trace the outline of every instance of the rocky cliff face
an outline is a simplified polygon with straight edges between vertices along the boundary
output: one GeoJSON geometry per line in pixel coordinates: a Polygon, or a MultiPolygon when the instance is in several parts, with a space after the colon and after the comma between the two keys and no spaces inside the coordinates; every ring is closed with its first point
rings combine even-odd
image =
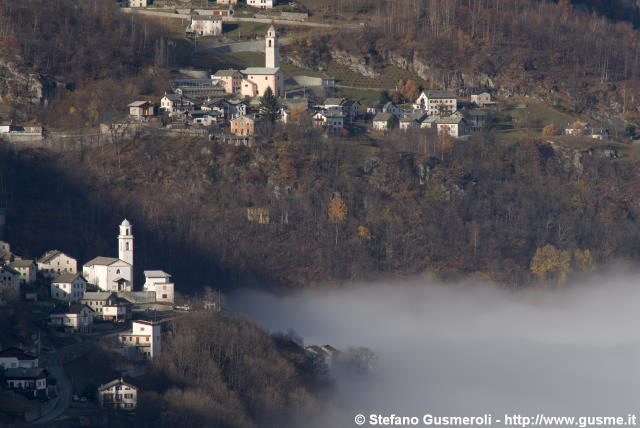
{"type": "Polygon", "coordinates": [[[0,59],[0,118],[5,119],[12,119],[19,122],[28,120],[32,118],[30,113],[36,108],[45,103],[48,96],[55,86],[55,82],[43,76],[36,74],[21,71],[14,63],[0,59]]]}
{"type": "Polygon", "coordinates": [[[391,50],[383,51],[382,55],[385,60],[396,67],[416,73],[423,80],[439,83],[444,87],[454,87],[461,88],[465,87],[472,88],[479,88],[496,89],[496,85],[493,79],[487,73],[472,73],[468,72],[447,70],[431,63],[425,59],[417,56],[412,52],[407,54],[401,54],[391,50]]]}
{"type": "MultiPolygon", "coordinates": [[[[369,56],[337,49],[330,49],[330,60],[346,66],[351,70],[367,77],[379,77],[380,71],[373,65],[382,61],[404,70],[411,71],[428,83],[434,89],[486,90],[502,97],[525,96],[554,105],[560,104],[569,109],[586,114],[602,122],[625,122],[620,116],[624,111],[619,87],[604,91],[596,85],[572,87],[570,81],[560,76],[551,76],[537,71],[544,68],[544,64],[538,64],[533,60],[526,64],[512,63],[504,65],[497,69],[490,64],[489,69],[476,72],[460,67],[449,67],[431,59],[425,58],[410,50],[400,52],[391,49],[378,52],[379,57],[374,59],[369,56]]],[[[284,56],[285,60],[301,68],[311,69],[316,71],[326,69],[327,64],[315,64],[304,56],[289,53],[284,56]]],[[[637,110],[640,111],[640,103],[637,103],[637,110]]]]}
{"type": "Polygon", "coordinates": [[[374,78],[380,75],[370,64],[371,60],[368,56],[360,57],[355,56],[345,51],[335,49],[331,49],[331,58],[338,63],[347,66],[350,70],[358,73],[370,78],[374,78]]]}

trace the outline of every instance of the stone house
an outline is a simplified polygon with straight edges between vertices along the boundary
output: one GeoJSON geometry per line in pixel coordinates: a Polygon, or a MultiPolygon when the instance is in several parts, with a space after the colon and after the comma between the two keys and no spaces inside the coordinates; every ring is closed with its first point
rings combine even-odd
{"type": "Polygon", "coordinates": [[[36,265],[33,260],[23,259],[18,259],[10,263],[9,266],[19,273],[20,277],[21,284],[30,284],[35,282],[37,270],[36,265]]]}
{"type": "Polygon", "coordinates": [[[437,127],[437,131],[438,135],[448,135],[452,137],[459,137],[465,134],[464,118],[456,115],[446,117],[441,117],[436,120],[437,127]]]}
{"type": "Polygon", "coordinates": [[[383,113],[378,113],[373,119],[372,125],[374,130],[385,131],[391,129],[396,125],[397,121],[396,116],[391,113],[385,112],[383,113]]]}
{"type": "Polygon", "coordinates": [[[255,136],[258,120],[247,116],[238,116],[230,121],[230,130],[231,134],[241,136],[255,136]]]}
{"type": "Polygon", "coordinates": [[[37,270],[40,275],[46,278],[53,278],[58,275],[64,273],[70,273],[74,274],[77,273],[77,260],[58,250],[52,250],[45,253],[44,255],[37,259],[37,270]]]}

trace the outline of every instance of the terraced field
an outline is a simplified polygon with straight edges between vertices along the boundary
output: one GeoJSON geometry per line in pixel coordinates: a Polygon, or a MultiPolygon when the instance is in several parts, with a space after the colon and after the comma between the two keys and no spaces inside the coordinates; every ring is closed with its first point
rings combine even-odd
{"type": "Polygon", "coordinates": [[[410,79],[414,80],[419,85],[425,85],[425,82],[412,72],[403,70],[394,66],[389,65],[384,68],[379,76],[373,78],[367,77],[351,70],[346,66],[332,61],[329,65],[327,72],[329,76],[335,77],[337,84],[357,88],[373,88],[380,89],[395,90],[397,82],[401,79],[405,80],[410,79]]]}

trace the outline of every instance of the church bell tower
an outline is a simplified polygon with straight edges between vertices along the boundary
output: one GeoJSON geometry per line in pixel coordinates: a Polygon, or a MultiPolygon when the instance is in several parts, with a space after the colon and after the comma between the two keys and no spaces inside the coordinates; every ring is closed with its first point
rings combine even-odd
{"type": "Polygon", "coordinates": [[[118,238],[119,246],[119,259],[124,261],[128,263],[133,267],[133,239],[132,226],[128,220],[125,218],[119,227],[119,234],[118,238]]]}
{"type": "Polygon", "coordinates": [[[273,24],[269,28],[265,40],[265,68],[279,68],[279,43],[275,28],[273,24]]]}

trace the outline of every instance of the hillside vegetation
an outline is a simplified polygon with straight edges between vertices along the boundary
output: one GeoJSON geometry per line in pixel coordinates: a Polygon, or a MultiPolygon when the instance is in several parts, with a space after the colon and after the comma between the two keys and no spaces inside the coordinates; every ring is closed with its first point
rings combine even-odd
{"type": "MultiPolygon", "coordinates": [[[[362,0],[342,1],[326,0],[327,13],[354,15],[366,24],[364,31],[355,32],[348,30],[317,36],[301,37],[285,50],[285,55],[307,64],[309,68],[327,67],[329,61],[346,52],[353,56],[352,62],[380,71],[388,63],[417,73],[429,89],[452,88],[468,92],[473,89],[490,89],[505,96],[516,94],[534,96],[578,113],[587,112],[599,117],[603,112],[623,115],[628,120],[638,120],[640,64],[640,39],[631,22],[622,21],[615,23],[605,17],[589,13],[582,7],[575,7],[567,0],[562,0],[557,3],[532,0],[509,1],[503,0],[404,0],[384,2],[362,0]]],[[[610,2],[599,2],[603,12],[611,11],[610,2]]]]}
{"type": "Polygon", "coordinates": [[[113,254],[113,227],[126,215],[136,226],[136,259],[139,267],[161,266],[173,274],[182,291],[195,290],[206,284],[225,289],[260,277],[262,286],[285,284],[297,287],[327,281],[370,279],[386,275],[404,276],[429,271],[441,274],[476,274],[513,284],[526,284],[536,277],[529,268],[537,250],[548,245],[571,254],[587,250],[596,264],[618,258],[640,258],[637,149],[585,140],[553,144],[531,139],[505,143],[493,133],[479,134],[466,141],[454,142],[420,135],[391,135],[375,147],[342,140],[335,141],[293,129],[277,132],[272,139],[249,149],[197,140],[146,138],[130,141],[121,148],[120,163],[113,145],[58,154],[32,153],[2,160],[10,195],[9,240],[28,257],[59,246],[86,260],[98,254],[113,254]]]}
{"type": "Polygon", "coordinates": [[[0,0],[0,81],[10,76],[3,68],[16,68],[22,72],[38,75],[42,88],[42,97],[27,97],[20,85],[8,81],[0,99],[0,118],[19,121],[37,119],[51,126],[94,126],[124,108],[135,94],[154,92],[152,75],[162,71],[153,67],[167,66],[169,54],[165,29],[152,21],[136,15],[126,15],[121,12],[117,3],[109,0],[93,0],[89,1],[61,0],[54,1],[30,0],[20,1],[0,0]]]}
{"type": "Polygon", "coordinates": [[[146,380],[144,401],[140,410],[139,421],[158,427],[170,427],[178,425],[185,427],[215,426],[220,427],[259,427],[314,426],[307,420],[314,415],[317,421],[329,407],[326,397],[320,398],[324,390],[329,390],[330,384],[315,372],[312,360],[307,357],[303,348],[294,337],[280,333],[271,336],[249,319],[208,312],[198,312],[183,317],[171,323],[163,345],[163,352],[146,380]]]}

